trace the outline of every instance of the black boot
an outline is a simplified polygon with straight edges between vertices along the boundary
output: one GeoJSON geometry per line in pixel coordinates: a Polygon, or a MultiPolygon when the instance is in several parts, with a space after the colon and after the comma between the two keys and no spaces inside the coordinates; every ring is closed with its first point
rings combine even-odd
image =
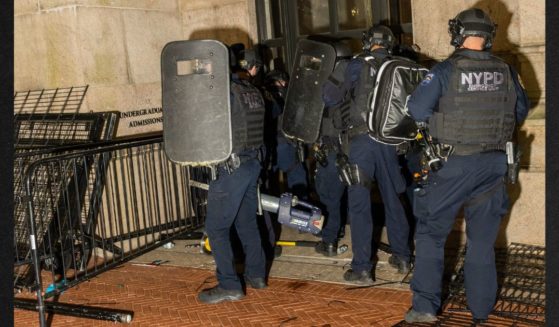
{"type": "Polygon", "coordinates": [[[346,281],[354,283],[358,285],[367,286],[373,285],[374,281],[374,279],[371,272],[367,271],[354,272],[351,268],[344,273],[343,277],[346,281]]]}
{"type": "Polygon", "coordinates": [[[388,260],[389,264],[393,267],[398,269],[398,273],[403,274],[408,274],[410,270],[410,263],[394,255],[391,255],[388,260]]]}
{"type": "Polygon", "coordinates": [[[316,252],[328,257],[332,257],[337,255],[337,242],[332,243],[328,243],[321,241],[314,247],[316,252]]]}
{"type": "Polygon", "coordinates": [[[246,276],[244,277],[246,285],[254,289],[262,289],[267,288],[267,284],[264,277],[252,277],[246,276]]]}

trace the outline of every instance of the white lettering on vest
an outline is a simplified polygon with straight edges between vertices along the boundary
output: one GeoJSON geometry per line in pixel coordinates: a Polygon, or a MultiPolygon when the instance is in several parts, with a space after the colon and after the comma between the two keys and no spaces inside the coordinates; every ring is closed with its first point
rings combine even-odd
{"type": "Polygon", "coordinates": [[[467,91],[495,91],[499,90],[499,85],[503,84],[504,78],[504,74],[500,72],[471,72],[467,73],[461,73],[461,85],[467,85],[467,91]]]}
{"type": "Polygon", "coordinates": [[[249,106],[249,109],[253,109],[258,108],[262,106],[262,100],[259,94],[252,92],[248,93],[248,92],[242,94],[243,100],[243,102],[249,106]]]}

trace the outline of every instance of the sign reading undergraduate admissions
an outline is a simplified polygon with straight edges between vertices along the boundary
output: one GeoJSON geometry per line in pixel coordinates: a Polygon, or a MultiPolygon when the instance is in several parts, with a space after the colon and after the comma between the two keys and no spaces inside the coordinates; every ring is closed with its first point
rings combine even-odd
{"type": "Polygon", "coordinates": [[[162,132],[163,128],[163,118],[162,107],[156,104],[152,106],[148,104],[144,107],[136,106],[135,108],[131,108],[125,111],[121,111],[119,114],[119,119],[117,131],[117,137],[121,137],[145,134],[147,133],[162,132]]]}
{"type": "Polygon", "coordinates": [[[156,124],[163,122],[162,113],[162,107],[155,107],[153,108],[141,109],[124,112],[120,112],[120,117],[121,121],[125,120],[129,120],[127,124],[127,128],[136,128],[156,124]],[[149,116],[151,115],[158,115],[155,117],[143,117],[145,116],[149,116]]]}

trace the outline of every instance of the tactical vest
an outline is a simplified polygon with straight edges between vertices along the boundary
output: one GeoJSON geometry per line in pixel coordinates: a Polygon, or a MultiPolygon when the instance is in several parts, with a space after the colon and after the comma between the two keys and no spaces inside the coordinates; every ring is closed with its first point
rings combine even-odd
{"type": "Polygon", "coordinates": [[[232,127],[232,139],[233,147],[232,152],[238,154],[248,150],[253,150],[258,148],[263,145],[264,122],[265,106],[264,101],[259,90],[247,81],[243,80],[231,82],[231,89],[234,99],[232,103],[231,115],[232,127]]]}
{"type": "Polygon", "coordinates": [[[453,55],[449,60],[452,65],[452,72],[450,76],[448,91],[440,98],[438,111],[429,119],[429,129],[431,136],[440,143],[449,144],[455,146],[455,153],[463,155],[493,150],[504,150],[506,142],[511,140],[515,125],[515,106],[517,97],[510,71],[509,66],[496,57],[492,57],[488,59],[475,59],[459,55],[453,55]]]}
{"type": "Polygon", "coordinates": [[[341,131],[339,129],[335,128],[332,117],[331,117],[327,114],[325,114],[322,119],[321,127],[320,132],[320,136],[323,137],[331,138],[336,139],[341,131]]]}
{"type": "MultiPolygon", "coordinates": [[[[350,104],[346,106],[342,106],[342,118],[344,121],[344,125],[353,128],[357,128],[365,126],[371,98],[372,98],[376,75],[382,61],[369,54],[361,54],[356,57],[356,59],[362,61],[363,65],[360,72],[359,83],[356,89],[352,90],[350,96],[352,100],[350,104]]],[[[366,128],[363,130],[364,134],[367,130],[366,128]]]]}
{"type": "MultiPolygon", "coordinates": [[[[341,111],[350,112],[346,109],[342,109],[349,106],[348,96],[345,96],[341,102],[333,105],[325,104],[320,132],[320,137],[325,136],[328,138],[337,138],[341,130],[347,128],[342,118],[341,111]]],[[[334,89],[341,93],[345,91],[343,88],[344,76],[350,59],[341,59],[336,62],[334,69],[324,84],[330,88],[323,88],[323,92],[327,92],[331,89],[334,89]]]]}

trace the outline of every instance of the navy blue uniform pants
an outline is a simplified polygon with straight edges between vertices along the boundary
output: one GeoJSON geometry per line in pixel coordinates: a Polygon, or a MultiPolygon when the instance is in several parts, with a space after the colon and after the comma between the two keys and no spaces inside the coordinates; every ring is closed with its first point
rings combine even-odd
{"type": "Polygon", "coordinates": [[[217,279],[221,288],[228,289],[241,289],[242,287],[236,271],[230,236],[230,228],[234,225],[242,245],[245,256],[245,275],[252,277],[265,277],[266,261],[256,220],[257,204],[257,181],[261,167],[259,162],[255,158],[243,163],[229,175],[225,169],[219,169],[218,178],[209,184],[207,212],[205,225],[216,266],[217,279]]]}
{"type": "Polygon", "coordinates": [[[315,182],[315,187],[319,197],[320,201],[324,206],[326,210],[325,216],[326,216],[325,224],[322,230],[322,241],[328,243],[333,243],[337,241],[341,223],[341,202],[345,189],[345,185],[341,182],[335,162],[336,158],[336,153],[334,152],[329,154],[327,158],[328,164],[324,167],[317,163],[315,182]]]}
{"type": "MultiPolygon", "coordinates": [[[[350,143],[349,162],[358,166],[368,177],[377,181],[385,209],[385,222],[387,229],[388,239],[393,253],[404,260],[409,260],[410,255],[409,242],[409,226],[403,206],[399,198],[399,194],[405,191],[405,183],[401,172],[395,147],[377,142],[367,135],[361,135],[354,138],[350,143]]],[[[372,260],[372,246],[373,224],[370,189],[358,184],[349,186],[348,191],[348,213],[351,227],[352,249],[353,253],[352,266],[354,272],[369,271],[373,268],[372,260]]]]}
{"type": "MultiPolygon", "coordinates": [[[[278,142],[275,148],[277,161],[274,170],[279,169],[285,173],[287,181],[287,189],[299,198],[303,200],[307,198],[307,184],[306,171],[303,165],[299,160],[296,147],[282,136],[277,138],[278,142]]],[[[276,216],[264,211],[265,232],[269,241],[269,251],[272,251],[278,238],[278,228],[274,221],[276,216]]]]}
{"type": "Polygon", "coordinates": [[[416,252],[415,267],[411,287],[413,294],[413,307],[416,311],[436,314],[441,304],[441,288],[444,265],[444,248],[446,239],[452,228],[460,208],[464,206],[467,242],[467,251],[464,265],[465,285],[468,306],[475,318],[486,319],[495,304],[497,285],[494,246],[502,218],[507,213],[508,201],[504,180],[507,168],[505,155],[501,151],[467,156],[451,156],[437,173],[430,172],[427,185],[414,196],[414,211],[417,221],[415,238],[416,242],[416,252]]]}
{"type": "Polygon", "coordinates": [[[303,165],[299,160],[297,153],[297,148],[292,144],[283,139],[284,140],[279,139],[276,150],[277,152],[277,167],[282,171],[286,173],[287,179],[287,188],[300,198],[306,198],[307,194],[303,194],[306,191],[307,185],[306,171],[303,165]]]}

